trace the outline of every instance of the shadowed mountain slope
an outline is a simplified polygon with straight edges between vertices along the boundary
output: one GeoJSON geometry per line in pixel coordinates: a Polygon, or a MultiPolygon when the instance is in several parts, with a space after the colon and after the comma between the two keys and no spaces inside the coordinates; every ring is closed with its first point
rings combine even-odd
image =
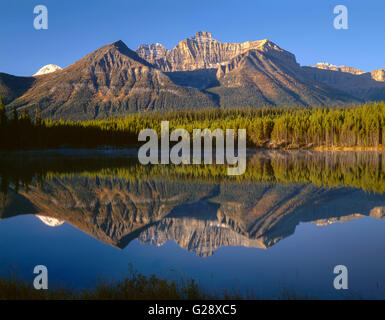
{"type": "Polygon", "coordinates": [[[7,74],[3,73],[0,73],[0,96],[2,96],[3,101],[6,105],[12,102],[12,101],[25,93],[29,89],[30,89],[35,81],[35,78],[31,77],[20,77],[7,74]]]}

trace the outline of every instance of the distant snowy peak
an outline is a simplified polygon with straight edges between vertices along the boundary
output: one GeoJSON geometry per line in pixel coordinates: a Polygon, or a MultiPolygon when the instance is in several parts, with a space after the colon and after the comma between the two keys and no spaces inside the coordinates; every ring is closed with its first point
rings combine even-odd
{"type": "Polygon", "coordinates": [[[63,224],[65,222],[52,217],[43,216],[39,215],[36,215],[36,217],[40,219],[45,225],[52,227],[57,227],[63,224]]]}
{"type": "Polygon", "coordinates": [[[56,65],[50,64],[43,67],[36,73],[33,75],[36,76],[51,73],[60,70],[62,70],[62,68],[56,65]]]}

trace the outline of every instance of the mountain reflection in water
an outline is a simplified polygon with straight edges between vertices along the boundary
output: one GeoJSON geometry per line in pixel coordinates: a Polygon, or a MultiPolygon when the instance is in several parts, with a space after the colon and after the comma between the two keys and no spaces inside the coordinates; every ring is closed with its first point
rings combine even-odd
{"type": "Polygon", "coordinates": [[[262,151],[250,155],[246,174],[242,177],[229,177],[224,174],[226,167],[214,166],[162,166],[144,167],[139,165],[133,157],[129,159],[120,153],[77,153],[66,155],[27,153],[22,156],[10,155],[2,156],[0,173],[1,181],[2,203],[0,207],[0,218],[4,219],[33,213],[46,224],[57,227],[65,221],[104,243],[123,249],[135,238],[143,243],[160,246],[170,240],[201,257],[211,256],[218,248],[226,246],[240,246],[266,249],[294,233],[299,222],[315,222],[318,226],[347,221],[367,216],[383,220],[385,216],[385,198],[383,194],[385,186],[385,175],[382,154],[374,152],[294,152],[262,151]]]}

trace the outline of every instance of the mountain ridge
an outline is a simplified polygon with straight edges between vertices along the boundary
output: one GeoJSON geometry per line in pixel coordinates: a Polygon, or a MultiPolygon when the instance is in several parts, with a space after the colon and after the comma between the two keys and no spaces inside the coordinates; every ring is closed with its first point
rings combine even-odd
{"type": "Polygon", "coordinates": [[[0,73],[0,93],[4,99],[8,113],[14,108],[19,109],[27,108],[32,115],[38,107],[43,118],[81,120],[109,118],[139,112],[226,107],[259,107],[267,105],[330,105],[357,104],[367,101],[385,100],[385,68],[368,73],[349,67],[339,67],[325,63],[310,67],[303,67],[298,64],[295,55],[283,49],[268,39],[235,43],[220,42],[214,39],[211,33],[199,30],[193,37],[182,40],[173,49],[169,50],[159,43],[139,46],[137,50],[131,50],[120,40],[101,47],[60,71],[32,77],[18,77],[0,73]]]}
{"type": "Polygon", "coordinates": [[[27,107],[32,112],[39,107],[43,117],[59,118],[81,120],[106,117],[154,109],[159,110],[167,109],[168,102],[172,105],[185,105],[195,108],[199,108],[199,101],[204,106],[210,107],[214,105],[209,98],[198,91],[175,85],[166,75],[138,56],[136,52],[128,48],[123,42],[119,40],[99,48],[61,71],[38,76],[32,87],[21,96],[12,101],[8,108],[18,108],[27,107]]]}
{"type": "Polygon", "coordinates": [[[241,246],[268,249],[294,233],[300,222],[311,222],[321,226],[337,222],[343,222],[367,216],[379,219],[385,219],[385,203],[381,196],[369,195],[363,191],[341,187],[329,190],[310,185],[294,184],[285,186],[253,183],[237,185],[188,182],[173,182],[165,180],[146,180],[130,181],[114,177],[95,177],[75,176],[70,178],[53,178],[40,185],[37,181],[31,185],[28,191],[9,188],[7,198],[4,204],[0,204],[0,219],[27,214],[37,215],[42,222],[51,226],[58,226],[64,221],[102,242],[121,249],[125,248],[132,240],[137,239],[143,243],[159,246],[170,240],[174,241],[181,247],[192,252],[201,257],[211,256],[219,248],[225,246],[241,246]]]}

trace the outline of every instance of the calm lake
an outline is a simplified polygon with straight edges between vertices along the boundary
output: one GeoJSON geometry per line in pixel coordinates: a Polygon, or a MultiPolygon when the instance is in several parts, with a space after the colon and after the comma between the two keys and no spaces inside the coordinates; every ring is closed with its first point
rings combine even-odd
{"type": "Polygon", "coordinates": [[[246,173],[242,177],[226,176],[227,166],[143,166],[137,163],[135,151],[114,150],[82,151],[60,151],[1,154],[0,167],[1,194],[0,213],[0,275],[6,278],[16,272],[32,283],[35,265],[44,265],[48,268],[50,285],[65,285],[77,289],[92,287],[100,280],[118,280],[128,275],[130,266],[141,273],[169,279],[193,278],[210,291],[238,290],[245,294],[249,292],[260,298],[279,298],[286,289],[301,297],[320,298],[385,298],[385,159],[380,152],[259,151],[249,153],[246,173]],[[335,265],[345,265],[348,269],[349,290],[334,290],[335,265]]]}

